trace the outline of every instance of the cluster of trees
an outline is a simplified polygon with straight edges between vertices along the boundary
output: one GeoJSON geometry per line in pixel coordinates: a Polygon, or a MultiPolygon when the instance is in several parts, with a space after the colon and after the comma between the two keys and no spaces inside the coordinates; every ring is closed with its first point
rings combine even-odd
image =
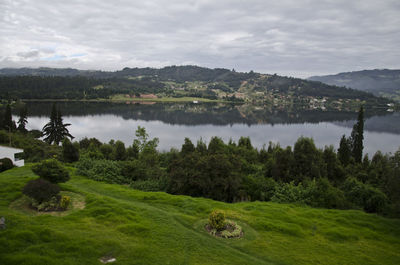
{"type": "MultiPolygon", "coordinates": [[[[71,144],[69,133],[62,130],[57,131],[63,135],[58,138],[54,136],[48,137],[47,143],[36,140],[42,144],[38,150],[46,151],[48,156],[52,151],[63,162],[76,162],[77,172],[92,179],[111,183],[130,184],[133,188],[150,191],[165,191],[170,193],[205,197],[228,202],[255,200],[306,204],[315,207],[347,209],[352,208],[389,215],[400,216],[400,150],[393,154],[383,154],[379,151],[370,159],[367,155],[363,156],[363,137],[364,113],[361,107],[350,137],[343,136],[337,151],[331,146],[319,150],[310,138],[300,137],[293,147],[282,148],[279,144],[270,143],[268,147],[257,149],[252,146],[250,138],[242,137],[237,143],[231,140],[227,143],[217,137],[212,137],[208,144],[201,140],[194,144],[186,137],[180,150],[172,149],[168,152],[157,152],[158,138],[150,139],[145,129],[141,127],[137,129],[132,144],[126,147],[122,141],[113,141],[102,143],[94,138],[85,138],[71,144]],[[62,146],[57,145],[62,141],[62,146]]],[[[28,133],[15,132],[13,136],[16,142],[25,147],[25,153],[30,154],[30,146],[26,144],[27,139],[33,139],[28,133]]],[[[44,127],[47,128],[61,116],[57,108],[53,106],[52,120],[44,127]]],[[[9,135],[6,131],[0,131],[0,142],[8,141],[9,135]]]]}
{"type": "Polygon", "coordinates": [[[136,137],[132,145],[126,148],[121,141],[104,144],[93,138],[80,140],[79,145],[81,157],[77,165],[78,173],[93,179],[112,183],[129,184],[134,188],[150,191],[164,191],[174,194],[182,194],[199,197],[205,197],[228,202],[251,200],[302,203],[315,207],[320,207],[346,209],[351,208],[397,216],[400,214],[400,150],[393,155],[384,155],[378,151],[370,160],[367,154],[360,160],[360,152],[362,158],[362,143],[363,111],[360,110],[359,119],[350,137],[346,138],[346,149],[342,143],[337,153],[332,145],[319,150],[310,138],[300,137],[293,147],[284,148],[272,143],[266,148],[259,150],[253,147],[249,138],[243,137],[236,143],[232,141],[225,143],[219,137],[213,137],[208,144],[200,140],[195,146],[187,137],[180,150],[173,149],[168,152],[161,153],[156,150],[158,139],[149,140],[144,128],[139,128],[136,133],[136,137]]]}
{"type": "Polygon", "coordinates": [[[69,145],[73,146],[69,140],[74,138],[69,132],[67,127],[71,124],[64,124],[61,112],[54,103],[53,105],[49,122],[43,127],[42,131],[36,130],[27,131],[26,126],[29,120],[27,119],[28,111],[26,105],[21,105],[19,109],[19,117],[17,123],[12,119],[11,108],[10,104],[8,104],[3,112],[0,112],[0,144],[7,145],[18,148],[24,148],[24,159],[30,162],[34,162],[55,156],[62,158],[67,162],[70,162],[78,160],[70,157],[79,157],[79,151],[72,148],[65,148],[62,150],[67,150],[67,153],[63,153],[59,146],[62,141],[63,145],[69,145]],[[39,140],[39,138],[44,137],[43,141],[39,140]]]}

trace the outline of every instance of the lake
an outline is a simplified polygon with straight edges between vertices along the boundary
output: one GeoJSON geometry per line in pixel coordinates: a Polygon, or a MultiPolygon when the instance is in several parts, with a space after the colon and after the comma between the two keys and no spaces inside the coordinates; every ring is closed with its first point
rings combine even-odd
{"type": "MultiPolygon", "coordinates": [[[[279,143],[284,147],[294,144],[300,136],[312,137],[318,147],[322,148],[327,145],[333,145],[337,148],[342,134],[349,136],[357,116],[356,112],[331,112],[316,110],[265,108],[249,105],[201,104],[182,103],[178,104],[163,104],[159,103],[135,104],[64,102],[56,104],[61,109],[65,123],[71,123],[69,129],[76,141],[86,137],[95,137],[104,143],[112,139],[121,140],[127,145],[132,145],[135,131],[138,126],[145,127],[150,137],[158,137],[160,141],[158,149],[162,151],[172,148],[180,148],[186,136],[194,142],[202,138],[207,143],[212,136],[218,136],[227,141],[231,139],[236,141],[242,136],[250,137],[253,145],[259,149],[270,142],[279,143]]],[[[386,153],[398,151],[400,145],[400,115],[396,113],[390,113],[385,110],[365,111],[366,118],[364,136],[364,152],[373,155],[378,149],[386,153]]],[[[52,103],[34,102],[28,102],[28,129],[40,129],[48,122],[52,103]]]]}

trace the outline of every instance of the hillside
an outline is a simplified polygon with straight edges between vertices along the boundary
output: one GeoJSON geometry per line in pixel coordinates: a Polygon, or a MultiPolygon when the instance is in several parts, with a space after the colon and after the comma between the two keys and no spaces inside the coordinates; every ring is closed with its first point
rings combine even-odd
{"type": "Polygon", "coordinates": [[[230,204],[199,198],[169,195],[164,193],[140,192],[121,185],[104,184],[73,175],[71,180],[61,186],[61,188],[84,198],[85,209],[71,209],[68,215],[33,214],[16,202],[20,201],[22,187],[29,180],[35,178],[28,166],[7,171],[0,174],[0,215],[6,218],[7,229],[0,231],[0,264],[100,264],[99,259],[104,256],[114,257],[118,260],[114,264],[400,264],[400,221],[358,211],[324,210],[293,205],[262,202],[249,202],[230,204]],[[203,228],[209,212],[213,209],[221,209],[225,211],[228,218],[238,221],[243,227],[245,233],[243,238],[236,240],[216,238],[208,234],[203,228]]]}
{"type": "Polygon", "coordinates": [[[258,105],[279,106],[290,107],[288,106],[304,107],[312,109],[332,109],[336,110],[349,109],[357,109],[361,102],[370,106],[384,106],[391,101],[376,97],[369,93],[359,91],[296,78],[250,72],[246,73],[225,69],[212,69],[195,66],[170,66],[159,69],[153,68],[126,68],[122,70],[113,72],[95,71],[82,71],[74,69],[59,69],[45,68],[31,69],[27,68],[15,69],[0,69],[0,90],[3,99],[11,98],[30,99],[57,99],[80,100],[92,100],[101,99],[117,101],[133,101],[142,100],[165,101],[192,101],[198,99],[214,101],[237,102],[247,102],[258,105]]]}
{"type": "Polygon", "coordinates": [[[378,69],[373,70],[368,70],[349,72],[340,73],[335,75],[317,76],[313,76],[307,79],[314,81],[319,81],[325,83],[329,85],[342,86],[372,93],[377,96],[382,96],[399,101],[400,101],[400,70],[378,69]]]}

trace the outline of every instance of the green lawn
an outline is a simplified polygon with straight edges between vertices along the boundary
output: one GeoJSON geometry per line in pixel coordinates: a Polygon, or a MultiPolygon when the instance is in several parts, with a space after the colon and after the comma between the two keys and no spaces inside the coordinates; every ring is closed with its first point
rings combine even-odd
{"type": "Polygon", "coordinates": [[[74,175],[69,182],[61,185],[64,191],[77,195],[73,198],[85,198],[85,209],[73,209],[66,215],[35,214],[18,207],[18,203],[21,199],[21,189],[28,180],[35,178],[28,167],[23,167],[0,173],[0,216],[5,216],[7,225],[6,230],[0,230],[0,264],[100,264],[99,257],[112,256],[118,260],[114,264],[400,264],[400,220],[390,219],[357,211],[348,211],[315,209],[293,205],[259,202],[228,204],[207,199],[168,195],[164,193],[136,191],[124,186],[100,183],[74,175]],[[213,209],[221,209],[225,211],[228,218],[238,221],[244,230],[245,236],[240,239],[227,239],[215,238],[207,234],[204,227],[208,214],[213,209]]]}

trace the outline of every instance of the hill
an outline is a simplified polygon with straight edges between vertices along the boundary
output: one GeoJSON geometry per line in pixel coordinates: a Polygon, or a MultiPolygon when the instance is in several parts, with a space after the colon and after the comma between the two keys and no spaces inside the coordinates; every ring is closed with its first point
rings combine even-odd
{"type": "Polygon", "coordinates": [[[334,109],[339,110],[357,107],[362,103],[372,106],[386,106],[389,100],[377,97],[369,93],[341,87],[327,85],[323,83],[288,77],[251,72],[245,73],[221,68],[213,69],[195,66],[169,66],[160,69],[152,68],[125,68],[119,71],[112,72],[96,71],[84,71],[73,69],[60,69],[44,68],[32,69],[28,68],[14,69],[0,69],[0,90],[3,99],[9,98],[32,99],[54,99],[87,100],[105,99],[117,101],[148,100],[160,101],[169,99],[192,101],[197,99],[236,102],[248,102],[259,105],[284,106],[300,106],[315,109],[334,109]]]}
{"type": "Polygon", "coordinates": [[[125,186],[108,184],[92,181],[79,176],[73,175],[70,181],[61,185],[63,190],[84,198],[81,207],[71,209],[68,215],[34,214],[17,203],[21,197],[21,190],[25,183],[34,177],[28,166],[7,171],[0,174],[0,215],[6,218],[7,228],[0,230],[0,264],[100,264],[99,259],[105,256],[117,258],[115,264],[400,264],[400,221],[352,210],[350,211],[314,209],[290,204],[281,204],[262,202],[248,202],[229,204],[205,199],[170,195],[160,192],[141,192],[125,186]],[[213,209],[220,209],[226,212],[228,218],[238,221],[244,229],[244,237],[239,239],[228,239],[216,238],[208,234],[204,228],[208,214],[213,209]]]}
{"type": "Polygon", "coordinates": [[[333,75],[319,76],[313,76],[307,79],[314,81],[319,81],[325,83],[329,85],[342,86],[372,93],[377,96],[383,96],[395,100],[400,101],[400,70],[378,69],[373,70],[367,70],[341,73],[333,75]]]}

